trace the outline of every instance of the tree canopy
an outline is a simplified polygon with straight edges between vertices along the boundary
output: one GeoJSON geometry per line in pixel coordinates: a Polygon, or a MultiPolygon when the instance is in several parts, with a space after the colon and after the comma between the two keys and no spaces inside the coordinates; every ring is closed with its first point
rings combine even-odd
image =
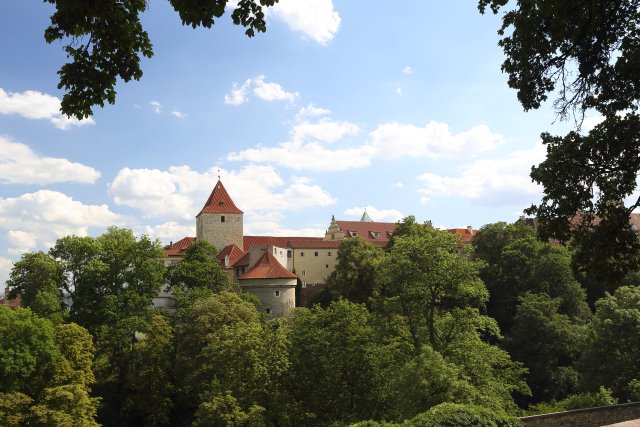
{"type": "Polygon", "coordinates": [[[629,270],[638,268],[640,243],[636,234],[629,224],[630,213],[640,205],[640,199],[634,194],[640,169],[639,152],[640,119],[638,113],[640,102],[640,0],[598,0],[586,2],[574,0],[522,0],[515,4],[506,0],[479,0],[478,7],[483,14],[488,8],[495,13],[505,9],[499,44],[507,55],[501,69],[507,73],[509,86],[517,90],[518,98],[525,110],[536,109],[551,96],[555,96],[554,105],[561,119],[572,115],[576,123],[576,130],[563,137],[542,133],[542,141],[547,147],[547,159],[532,169],[531,178],[544,187],[544,196],[539,204],[532,206],[526,211],[540,219],[540,236],[566,241],[572,237],[584,248],[577,258],[581,266],[600,278],[613,281],[621,279],[629,270]],[[579,132],[585,113],[591,110],[601,114],[604,121],[586,134],[579,132]]]}

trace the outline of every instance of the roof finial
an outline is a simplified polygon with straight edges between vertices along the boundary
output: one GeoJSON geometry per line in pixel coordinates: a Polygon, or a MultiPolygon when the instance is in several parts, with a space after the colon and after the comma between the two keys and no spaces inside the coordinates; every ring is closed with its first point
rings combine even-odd
{"type": "Polygon", "coordinates": [[[218,179],[220,182],[221,178],[220,174],[220,170],[218,167],[218,179]]]}

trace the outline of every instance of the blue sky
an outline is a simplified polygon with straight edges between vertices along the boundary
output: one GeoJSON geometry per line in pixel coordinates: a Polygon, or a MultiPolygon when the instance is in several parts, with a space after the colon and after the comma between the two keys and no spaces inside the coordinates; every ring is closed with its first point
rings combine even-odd
{"type": "Polygon", "coordinates": [[[154,58],[143,60],[143,78],[138,82],[118,83],[116,104],[96,109],[92,119],[81,122],[60,117],[56,72],[66,60],[60,42],[47,46],[42,37],[53,8],[43,2],[8,0],[0,4],[0,282],[6,278],[12,264],[24,251],[46,249],[66,234],[99,235],[112,223],[159,239],[164,243],[195,234],[195,218],[220,174],[226,187],[245,214],[245,234],[322,236],[332,215],[344,220],[359,219],[365,207],[373,220],[394,221],[411,214],[442,227],[480,226],[494,221],[514,221],[525,207],[540,200],[540,191],[528,178],[530,167],[545,156],[539,141],[540,132],[565,133],[569,124],[557,121],[550,104],[535,112],[524,113],[500,68],[503,58],[498,42],[499,17],[478,14],[475,2],[411,0],[392,5],[387,1],[285,0],[268,12],[268,32],[249,39],[224,16],[210,30],[183,27],[167,1],[151,1],[141,20],[154,45],[154,58]]]}

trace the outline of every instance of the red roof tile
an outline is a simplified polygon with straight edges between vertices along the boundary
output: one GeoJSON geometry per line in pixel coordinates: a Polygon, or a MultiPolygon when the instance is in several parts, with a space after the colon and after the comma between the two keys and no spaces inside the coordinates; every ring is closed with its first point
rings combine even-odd
{"type": "Polygon", "coordinates": [[[203,213],[220,213],[239,214],[243,213],[234,203],[220,180],[216,184],[204,206],[200,212],[196,217],[197,217],[203,213]]]}
{"type": "Polygon", "coordinates": [[[163,248],[166,255],[170,257],[173,256],[182,256],[185,250],[190,246],[196,241],[196,237],[186,237],[176,242],[166,246],[163,248]]]}
{"type": "Polygon", "coordinates": [[[220,251],[216,257],[220,262],[221,267],[225,269],[225,257],[229,255],[229,267],[233,267],[237,262],[245,256],[245,253],[239,247],[233,244],[227,246],[220,251]]]}
{"type": "Polygon", "coordinates": [[[252,246],[274,246],[283,248],[287,247],[290,239],[289,237],[265,236],[243,236],[243,249],[245,252],[249,251],[252,246]]]}
{"type": "Polygon", "coordinates": [[[339,240],[327,241],[322,238],[308,237],[289,237],[289,242],[292,248],[318,249],[323,249],[327,248],[336,249],[339,247],[340,242],[339,240]]]}
{"type": "Polygon", "coordinates": [[[348,221],[343,221],[337,220],[336,223],[346,238],[357,236],[365,240],[375,243],[382,243],[384,244],[389,241],[391,235],[394,231],[398,223],[374,222],[348,221]]]}
{"type": "Polygon", "coordinates": [[[248,266],[250,262],[250,252],[247,252],[247,253],[233,264],[232,265],[233,267],[237,267],[248,266]]]}
{"type": "Polygon", "coordinates": [[[239,278],[240,280],[253,279],[258,279],[297,278],[297,276],[289,271],[277,261],[277,259],[272,255],[270,251],[266,251],[250,270],[245,273],[239,278]]]}
{"type": "Polygon", "coordinates": [[[448,232],[455,235],[460,236],[462,241],[465,243],[469,243],[474,235],[479,231],[475,230],[469,227],[465,228],[458,228],[448,229],[448,232]]]}

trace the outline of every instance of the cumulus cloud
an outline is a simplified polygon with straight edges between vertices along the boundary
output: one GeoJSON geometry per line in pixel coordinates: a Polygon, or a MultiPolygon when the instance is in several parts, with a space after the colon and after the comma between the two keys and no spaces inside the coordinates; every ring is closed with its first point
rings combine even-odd
{"type": "Polygon", "coordinates": [[[382,124],[370,133],[370,144],[375,150],[378,156],[390,159],[395,159],[406,157],[435,159],[463,155],[467,157],[494,149],[503,142],[503,137],[498,134],[492,133],[487,125],[476,126],[467,131],[454,134],[450,131],[449,126],[444,123],[432,121],[423,127],[395,122],[382,124]]]}
{"type": "Polygon", "coordinates": [[[162,112],[162,105],[160,102],[153,100],[155,101],[150,101],[149,103],[151,106],[154,113],[158,114],[162,112]]]}
{"type": "Polygon", "coordinates": [[[240,105],[248,101],[250,95],[252,95],[266,101],[281,101],[294,102],[299,96],[299,92],[287,92],[280,84],[273,82],[266,82],[264,75],[259,75],[255,77],[248,79],[241,85],[233,81],[231,93],[224,96],[224,103],[230,105],[240,105]]]}
{"type": "Polygon", "coordinates": [[[395,93],[400,96],[403,94],[402,88],[401,87],[397,87],[399,88],[396,88],[395,93]]]}
{"type": "Polygon", "coordinates": [[[9,140],[0,135],[0,151],[2,155],[0,159],[0,183],[21,184],[47,184],[65,182],[93,183],[101,176],[100,172],[93,168],[79,163],[75,163],[63,158],[43,157],[32,151],[27,145],[9,140]]]}
{"type": "Polygon", "coordinates": [[[111,211],[107,205],[86,205],[62,193],[49,190],[41,190],[33,193],[27,193],[15,198],[0,198],[0,229],[6,230],[8,253],[15,254],[26,248],[31,249],[37,248],[45,249],[51,246],[56,239],[68,235],[86,236],[91,228],[105,228],[110,225],[120,225],[124,222],[121,216],[111,211]]]}
{"type": "Polygon", "coordinates": [[[284,22],[292,31],[300,33],[306,38],[310,39],[322,45],[327,45],[335,36],[339,28],[341,21],[339,14],[335,9],[332,0],[280,0],[274,7],[267,9],[267,13],[284,22]]]}
{"type": "Polygon", "coordinates": [[[179,119],[182,119],[186,117],[186,113],[181,112],[176,110],[170,112],[171,115],[179,119]]]}
{"type": "Polygon", "coordinates": [[[413,73],[413,71],[412,67],[408,66],[405,66],[402,71],[403,73],[408,75],[413,73]]]}
{"type": "Polygon", "coordinates": [[[401,212],[395,209],[378,209],[370,205],[365,206],[350,208],[344,211],[344,214],[350,216],[360,218],[365,210],[371,219],[375,221],[382,222],[396,222],[402,220],[403,216],[401,212]]]}
{"type": "Polygon", "coordinates": [[[438,159],[462,156],[468,158],[493,149],[503,142],[503,137],[490,131],[486,125],[475,126],[467,131],[454,134],[445,123],[431,122],[423,127],[395,122],[382,124],[370,133],[365,141],[358,144],[349,143],[344,138],[356,136],[360,131],[357,125],[349,122],[332,120],[327,117],[328,111],[323,109],[314,119],[313,110],[306,106],[296,116],[296,121],[290,130],[291,138],[274,146],[261,146],[227,154],[227,159],[233,161],[247,161],[280,165],[296,170],[329,171],[338,171],[369,166],[375,158],[381,158],[393,160],[408,157],[438,159]],[[337,147],[330,147],[326,144],[341,141],[337,147]]]}
{"type": "Polygon", "coordinates": [[[299,121],[302,121],[306,119],[315,118],[328,115],[332,112],[326,108],[316,107],[313,103],[309,103],[306,107],[302,107],[296,115],[296,119],[299,121]]]}
{"type": "Polygon", "coordinates": [[[60,99],[54,96],[31,90],[23,92],[8,92],[0,88],[0,114],[5,114],[7,115],[16,114],[28,119],[44,119],[53,123],[56,128],[63,130],[67,130],[72,127],[86,125],[95,123],[91,117],[81,120],[74,117],[70,118],[60,113],[60,99]]]}
{"type": "MultiPolygon", "coordinates": [[[[193,225],[195,215],[199,212],[217,181],[219,171],[214,167],[202,173],[192,170],[187,166],[176,166],[167,170],[149,169],[122,169],[109,185],[109,192],[115,203],[140,210],[145,218],[163,221],[160,225],[150,226],[143,231],[147,234],[166,240],[170,238],[174,240],[194,233],[193,225]]],[[[257,218],[264,220],[266,212],[280,212],[325,206],[335,203],[335,199],[326,191],[305,177],[295,177],[285,182],[272,166],[249,165],[239,170],[221,171],[225,186],[238,207],[244,211],[247,224],[251,224],[257,218]]],[[[278,217],[271,214],[268,221],[277,223],[278,217]]]]}
{"type": "Polygon", "coordinates": [[[516,151],[502,158],[478,160],[470,163],[462,168],[459,174],[455,176],[445,176],[428,172],[418,177],[424,186],[419,192],[423,197],[422,202],[427,203],[437,196],[458,197],[472,200],[475,204],[494,207],[507,206],[522,206],[537,201],[541,196],[541,187],[531,182],[529,175],[532,165],[540,163],[545,158],[545,148],[539,143],[531,149],[516,151]]]}

